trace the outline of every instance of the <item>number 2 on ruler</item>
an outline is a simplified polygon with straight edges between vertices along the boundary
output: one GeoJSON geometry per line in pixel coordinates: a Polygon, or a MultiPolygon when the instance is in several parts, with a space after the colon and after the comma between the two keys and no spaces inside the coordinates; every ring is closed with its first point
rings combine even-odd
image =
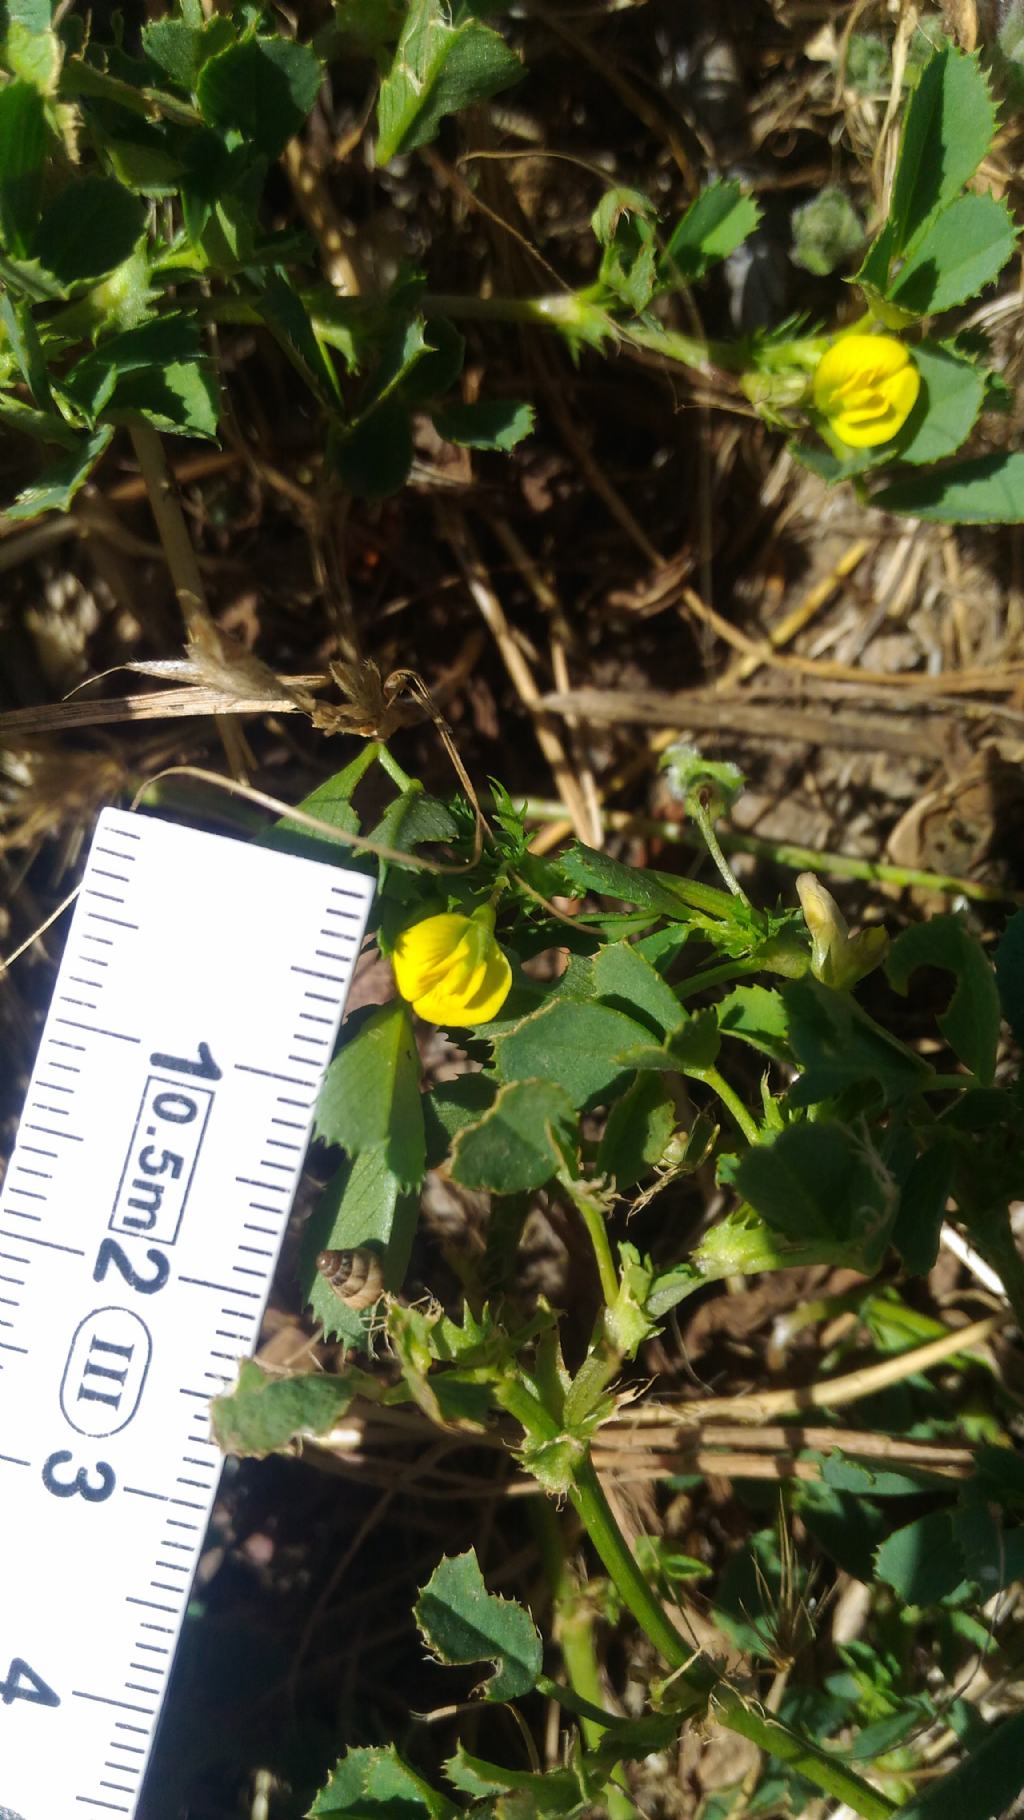
{"type": "MultiPolygon", "coordinates": [[[[117,1487],[116,1475],[108,1462],[99,1459],[91,1466],[79,1466],[69,1449],[51,1452],[42,1469],[43,1486],[54,1496],[64,1500],[78,1495],[88,1503],[104,1503],[117,1487]]],[[[101,1283],[112,1265],[130,1289],[143,1296],[154,1295],[167,1284],[171,1267],[165,1253],[154,1246],[147,1249],[146,1262],[153,1268],[150,1276],[138,1272],[120,1242],[106,1237],[99,1244],[92,1279],[101,1283]]],[[[144,1146],[138,1160],[144,1176],[130,1185],[140,1194],[148,1189],[149,1203],[137,1198],[127,1204],[137,1212],[127,1223],[142,1229],[156,1222],[164,1190],[154,1178],[169,1172],[174,1182],[182,1175],[183,1159],[176,1153],[161,1149],[158,1163],[146,1161],[156,1153],[153,1145],[144,1146]]],[[[223,1077],[206,1041],[198,1042],[196,1060],[157,1052],[150,1054],[150,1065],[170,1074],[215,1082],[223,1077]]],[[[159,1092],[152,1102],[152,1115],[173,1126],[189,1126],[200,1115],[199,1101],[186,1091],[159,1092]]],[[[85,1372],[123,1386],[128,1369],[86,1364],[85,1372]]],[[[130,1359],[131,1348],[93,1339],[93,1350],[130,1359]]],[[[104,1394],[81,1388],[77,1394],[110,1404],[115,1411],[119,1408],[119,1393],[111,1390],[104,1394]]],[[[6,1704],[15,1697],[41,1697],[4,1691],[12,1684],[10,1675],[0,1686],[0,1696],[6,1704]]],[[[145,1135],[156,1136],[155,1126],[146,1126],[145,1135]]],[[[202,1090],[209,1101],[210,1090],[202,1090]]]]}

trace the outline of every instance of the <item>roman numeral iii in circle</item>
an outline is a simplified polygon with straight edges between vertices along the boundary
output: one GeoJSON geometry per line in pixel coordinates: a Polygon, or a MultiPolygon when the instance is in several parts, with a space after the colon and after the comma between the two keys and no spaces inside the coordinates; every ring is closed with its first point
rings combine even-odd
{"type": "Polygon", "coordinates": [[[78,1400],[96,1402],[117,1409],[134,1351],[134,1346],[111,1343],[94,1338],[90,1343],[89,1355],[84,1368],[82,1381],[77,1394],[78,1400]],[[110,1361],[117,1358],[124,1360],[124,1365],[120,1367],[110,1361]],[[93,1355],[102,1355],[95,1359],[93,1355]]]}

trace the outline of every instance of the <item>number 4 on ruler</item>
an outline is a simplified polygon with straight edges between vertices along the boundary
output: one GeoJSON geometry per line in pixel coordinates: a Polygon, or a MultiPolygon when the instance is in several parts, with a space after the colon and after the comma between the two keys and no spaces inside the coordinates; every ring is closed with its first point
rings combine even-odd
{"type": "Polygon", "coordinates": [[[60,1697],[22,1658],[12,1658],[6,1678],[0,1682],[0,1698],[4,1705],[9,1705],[18,1699],[49,1707],[60,1706],[60,1697]]]}

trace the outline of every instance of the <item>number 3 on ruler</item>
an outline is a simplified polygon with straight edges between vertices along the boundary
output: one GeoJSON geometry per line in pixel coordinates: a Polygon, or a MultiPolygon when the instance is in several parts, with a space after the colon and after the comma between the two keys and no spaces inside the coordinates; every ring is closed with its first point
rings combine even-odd
{"type": "Polygon", "coordinates": [[[6,1677],[0,1684],[0,1699],[6,1706],[19,1699],[49,1707],[60,1706],[60,1697],[22,1658],[13,1658],[6,1677]]]}

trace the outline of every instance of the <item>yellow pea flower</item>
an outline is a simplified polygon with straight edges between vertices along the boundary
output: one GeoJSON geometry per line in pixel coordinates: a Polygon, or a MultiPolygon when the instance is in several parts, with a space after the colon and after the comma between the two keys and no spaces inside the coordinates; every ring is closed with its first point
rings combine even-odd
{"type": "Polygon", "coordinates": [[[815,407],[828,419],[832,431],[840,441],[853,447],[872,447],[892,439],[904,425],[918,397],[921,379],[907,346],[893,336],[853,333],[839,338],[817,364],[812,382],[815,407]]]}
{"type": "Polygon", "coordinates": [[[399,993],[424,1020],[438,1024],[466,1026],[490,1020],[497,1015],[510,990],[512,978],[510,963],[494,937],[495,914],[492,906],[482,906],[468,916],[456,913],[436,914],[409,927],[398,938],[391,956],[399,993]]]}

